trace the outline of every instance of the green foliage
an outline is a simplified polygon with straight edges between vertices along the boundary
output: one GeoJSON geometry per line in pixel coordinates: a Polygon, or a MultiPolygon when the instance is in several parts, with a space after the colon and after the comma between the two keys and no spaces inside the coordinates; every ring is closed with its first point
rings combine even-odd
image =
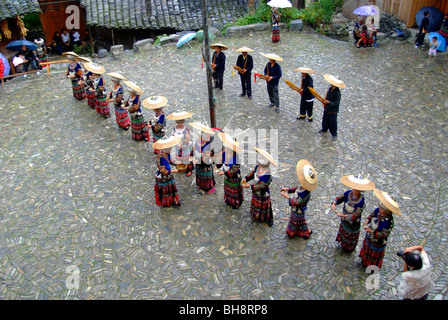
{"type": "Polygon", "coordinates": [[[160,39],[163,37],[167,37],[169,35],[165,34],[161,34],[163,35],[158,35],[156,38],[156,39],[153,44],[156,45],[160,43],[160,39]]]}
{"type": "Polygon", "coordinates": [[[309,6],[299,11],[299,17],[306,23],[311,26],[315,27],[321,23],[326,25],[330,23],[334,16],[342,7],[345,1],[346,0],[319,0],[318,2],[314,2],[309,6]]]}
{"type": "Polygon", "coordinates": [[[41,38],[45,38],[42,28],[40,17],[38,13],[32,13],[26,15],[22,18],[21,18],[24,23],[26,28],[30,31],[27,32],[26,38],[33,42],[34,39],[41,38]]]}
{"type": "Polygon", "coordinates": [[[87,43],[80,46],[76,44],[74,44],[74,51],[76,54],[83,55],[90,55],[91,53],[91,46],[87,43]]]}

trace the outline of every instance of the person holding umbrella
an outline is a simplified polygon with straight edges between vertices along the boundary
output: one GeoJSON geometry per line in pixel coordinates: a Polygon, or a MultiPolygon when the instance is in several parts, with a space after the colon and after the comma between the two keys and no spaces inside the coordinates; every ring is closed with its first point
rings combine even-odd
{"type": "Polygon", "coordinates": [[[424,47],[423,42],[425,37],[428,30],[429,22],[430,24],[429,17],[430,13],[427,11],[426,10],[423,14],[424,16],[420,24],[419,32],[417,35],[416,41],[415,44],[415,48],[418,48],[419,46],[424,47]]]}
{"type": "Polygon", "coordinates": [[[308,202],[311,196],[311,192],[317,187],[317,173],[311,164],[306,160],[303,159],[298,162],[296,168],[297,175],[299,182],[299,186],[292,188],[282,188],[281,191],[282,196],[288,199],[291,210],[291,214],[288,226],[287,225],[286,233],[289,238],[300,237],[306,240],[310,237],[313,232],[309,228],[305,219],[305,210],[306,212],[308,202]],[[290,194],[294,194],[291,198],[290,194]]]}
{"type": "Polygon", "coordinates": [[[253,50],[245,46],[244,47],[237,49],[236,52],[241,52],[237,59],[236,66],[240,68],[243,71],[237,71],[240,76],[242,90],[242,94],[241,92],[240,97],[247,95],[249,99],[252,99],[251,82],[251,72],[253,68],[253,60],[252,56],[247,53],[249,52],[253,52],[253,50]]]}
{"type": "Polygon", "coordinates": [[[210,48],[215,50],[212,57],[212,63],[211,65],[213,69],[214,88],[221,90],[223,89],[223,77],[225,69],[225,65],[226,57],[223,51],[228,49],[228,47],[220,43],[216,43],[211,45],[210,44],[210,48]]]}
{"type": "Polygon", "coordinates": [[[349,252],[353,252],[356,248],[360,232],[361,221],[362,213],[365,207],[365,199],[362,193],[364,191],[373,190],[375,186],[373,182],[359,175],[356,177],[352,175],[342,176],[340,180],[344,185],[350,188],[340,196],[335,198],[335,199],[331,204],[331,208],[341,220],[337,237],[336,236],[336,241],[340,243],[344,251],[349,252]],[[336,212],[336,205],[343,204],[342,212],[336,212]]]}
{"type": "MultiPolygon", "coordinates": [[[[23,65],[23,72],[27,72],[30,64],[34,67],[35,70],[42,70],[42,68],[39,64],[39,60],[34,51],[25,44],[22,44],[15,55],[17,57],[19,57],[25,61],[23,65]]],[[[7,46],[6,48],[12,50],[13,50],[12,47],[7,46]]],[[[34,47],[37,48],[36,44],[34,47]]],[[[39,72],[36,73],[39,74],[39,72]]]]}

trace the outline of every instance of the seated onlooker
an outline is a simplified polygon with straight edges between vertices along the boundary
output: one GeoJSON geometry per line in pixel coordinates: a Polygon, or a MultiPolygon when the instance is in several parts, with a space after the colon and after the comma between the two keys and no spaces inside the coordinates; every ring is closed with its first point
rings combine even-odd
{"type": "Polygon", "coordinates": [[[80,47],[82,45],[81,36],[79,32],[73,28],[71,31],[71,36],[73,43],[73,45],[76,45],[80,47]]]}
{"type": "Polygon", "coordinates": [[[62,45],[63,46],[62,51],[65,52],[72,51],[73,49],[73,48],[70,35],[66,29],[64,27],[61,31],[61,35],[62,45]]]}
{"type": "Polygon", "coordinates": [[[357,48],[360,48],[360,45],[363,45],[364,47],[373,46],[373,37],[370,36],[366,25],[362,25],[362,30],[360,34],[360,38],[357,43],[357,48]]]}
{"type": "Polygon", "coordinates": [[[355,44],[357,44],[361,37],[361,34],[362,28],[365,23],[364,19],[360,19],[356,21],[354,30],[353,31],[354,38],[355,40],[355,44]]]}
{"type": "Polygon", "coordinates": [[[61,35],[60,34],[58,31],[55,31],[53,38],[52,43],[50,47],[51,49],[51,53],[61,55],[63,51],[61,35]]]}
{"type": "Polygon", "coordinates": [[[34,67],[35,70],[41,70],[42,68],[39,64],[39,60],[33,51],[28,48],[24,45],[23,45],[20,50],[16,53],[15,57],[19,57],[25,61],[22,66],[23,66],[23,72],[27,72],[30,64],[34,67]]]}

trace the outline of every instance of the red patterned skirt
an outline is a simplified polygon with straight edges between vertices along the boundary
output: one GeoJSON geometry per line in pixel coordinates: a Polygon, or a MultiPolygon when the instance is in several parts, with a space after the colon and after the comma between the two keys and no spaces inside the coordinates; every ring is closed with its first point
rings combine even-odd
{"type": "Polygon", "coordinates": [[[351,229],[345,222],[341,221],[338,234],[336,238],[337,242],[341,243],[342,249],[348,252],[351,252],[355,250],[358,242],[360,232],[359,229],[359,225],[357,230],[355,229],[351,229]]]}
{"type": "Polygon", "coordinates": [[[364,268],[370,265],[375,265],[381,268],[385,251],[386,246],[383,241],[376,243],[372,241],[367,234],[363,244],[363,246],[361,250],[359,255],[362,259],[362,264],[364,268]]]}
{"type": "Polygon", "coordinates": [[[147,140],[149,141],[149,135],[145,121],[143,115],[137,112],[136,112],[130,114],[131,116],[132,139],[136,141],[147,140]]]}
{"type": "Polygon", "coordinates": [[[251,217],[261,222],[268,222],[273,219],[273,214],[271,204],[270,194],[267,192],[264,193],[264,196],[253,192],[252,195],[251,206],[250,211],[251,217]]]}
{"type": "Polygon", "coordinates": [[[73,96],[78,100],[84,100],[86,97],[85,87],[84,84],[79,84],[78,82],[79,80],[75,79],[77,80],[72,81],[73,96]]]}
{"type": "Polygon", "coordinates": [[[169,207],[172,205],[176,205],[176,206],[180,205],[180,202],[174,178],[170,175],[165,177],[159,178],[156,177],[156,180],[154,188],[156,204],[163,207],[169,207]]]}
{"type": "Polygon", "coordinates": [[[272,41],[275,43],[280,41],[280,29],[277,25],[277,27],[273,27],[272,34],[272,41]]]}
{"type": "Polygon", "coordinates": [[[310,235],[305,217],[305,213],[301,211],[297,212],[291,210],[291,214],[290,218],[289,223],[286,230],[287,235],[291,238],[296,237],[294,236],[301,237],[310,237],[310,235]]]}
{"type": "Polygon", "coordinates": [[[95,109],[96,105],[96,95],[94,91],[93,92],[86,89],[85,92],[86,92],[86,96],[88,100],[88,104],[91,108],[95,109]]]}
{"type": "Polygon", "coordinates": [[[233,178],[229,178],[225,175],[224,182],[224,199],[226,204],[231,206],[235,208],[239,208],[241,205],[244,199],[243,188],[241,185],[241,176],[239,173],[233,178]]]}
{"type": "Polygon", "coordinates": [[[128,110],[123,108],[118,108],[116,107],[118,106],[114,105],[115,109],[115,113],[116,121],[117,125],[121,128],[128,130],[131,125],[131,122],[129,117],[128,110]]]}
{"type": "Polygon", "coordinates": [[[213,169],[212,165],[208,165],[202,164],[198,165],[197,163],[196,168],[196,184],[198,188],[203,190],[206,191],[212,190],[215,186],[215,182],[213,173],[213,169]]]}
{"type": "Polygon", "coordinates": [[[109,104],[105,95],[100,95],[102,96],[97,96],[96,101],[96,111],[100,114],[105,117],[109,117],[110,115],[110,111],[109,104]]]}

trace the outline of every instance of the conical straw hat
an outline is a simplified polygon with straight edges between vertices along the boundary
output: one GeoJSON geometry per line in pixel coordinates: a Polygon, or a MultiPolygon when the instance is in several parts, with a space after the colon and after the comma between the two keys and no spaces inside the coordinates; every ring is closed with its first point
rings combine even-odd
{"type": "Polygon", "coordinates": [[[234,51],[236,52],[253,52],[255,51],[245,46],[244,46],[236,50],[234,51]]]}
{"type": "Polygon", "coordinates": [[[300,67],[302,68],[298,68],[293,71],[304,73],[311,74],[315,74],[315,71],[310,68],[300,67]]]}
{"type": "Polygon", "coordinates": [[[178,112],[174,112],[167,116],[166,119],[169,120],[183,120],[189,118],[190,118],[194,115],[192,113],[184,111],[180,111],[178,112]]]}
{"type": "Polygon", "coordinates": [[[143,92],[141,88],[136,84],[133,82],[126,80],[122,81],[128,86],[130,90],[139,94],[143,94],[143,92]]]}
{"type": "Polygon", "coordinates": [[[219,43],[215,43],[209,46],[211,47],[209,48],[214,49],[216,47],[221,47],[221,50],[226,50],[229,48],[223,44],[219,43]]]}
{"type": "Polygon", "coordinates": [[[346,85],[342,81],[338,79],[334,76],[333,75],[325,74],[324,77],[326,81],[335,86],[341,88],[346,88],[346,85]]]}
{"type": "Polygon", "coordinates": [[[84,66],[87,70],[95,74],[101,74],[105,73],[105,69],[103,67],[96,63],[91,62],[93,63],[87,62],[89,63],[85,63],[84,66]]]}
{"type": "Polygon", "coordinates": [[[200,130],[201,131],[209,134],[214,135],[215,133],[211,128],[204,124],[196,122],[193,122],[189,123],[189,125],[196,129],[200,130]]]}
{"type": "Polygon", "coordinates": [[[277,163],[275,159],[267,152],[265,150],[254,147],[252,148],[256,149],[254,150],[265,158],[271,163],[275,166],[277,167],[277,163]]]}
{"type": "Polygon", "coordinates": [[[181,139],[181,137],[177,136],[171,136],[167,138],[165,136],[164,138],[159,140],[154,143],[153,144],[153,149],[163,150],[164,149],[170,148],[180,143],[181,139]]]}
{"type": "Polygon", "coordinates": [[[375,186],[373,182],[359,175],[356,177],[353,175],[349,175],[341,177],[340,181],[346,186],[356,190],[363,191],[367,191],[372,190],[376,187],[375,186]]]}
{"type": "Polygon", "coordinates": [[[167,98],[163,96],[153,96],[146,98],[142,103],[145,108],[150,109],[154,109],[163,108],[167,103],[167,98]]]}
{"type": "Polygon", "coordinates": [[[283,61],[283,59],[279,56],[273,53],[268,54],[264,54],[262,53],[263,56],[269,59],[271,59],[277,61],[283,61]]]}
{"type": "Polygon", "coordinates": [[[400,216],[401,216],[401,209],[400,209],[398,204],[393,197],[392,197],[385,192],[375,188],[374,191],[375,194],[379,199],[384,206],[392,212],[400,216]]]}
{"type": "Polygon", "coordinates": [[[317,174],[313,166],[306,160],[302,159],[302,160],[298,161],[296,168],[298,179],[302,187],[309,191],[313,191],[317,186],[317,174]]]}
{"type": "Polygon", "coordinates": [[[114,79],[121,80],[128,80],[125,77],[120,74],[116,72],[112,72],[108,73],[105,73],[110,76],[114,79]]]}
{"type": "Polygon", "coordinates": [[[227,134],[223,132],[219,132],[218,135],[218,136],[225,146],[239,153],[241,152],[241,148],[240,145],[234,138],[227,134]]]}

